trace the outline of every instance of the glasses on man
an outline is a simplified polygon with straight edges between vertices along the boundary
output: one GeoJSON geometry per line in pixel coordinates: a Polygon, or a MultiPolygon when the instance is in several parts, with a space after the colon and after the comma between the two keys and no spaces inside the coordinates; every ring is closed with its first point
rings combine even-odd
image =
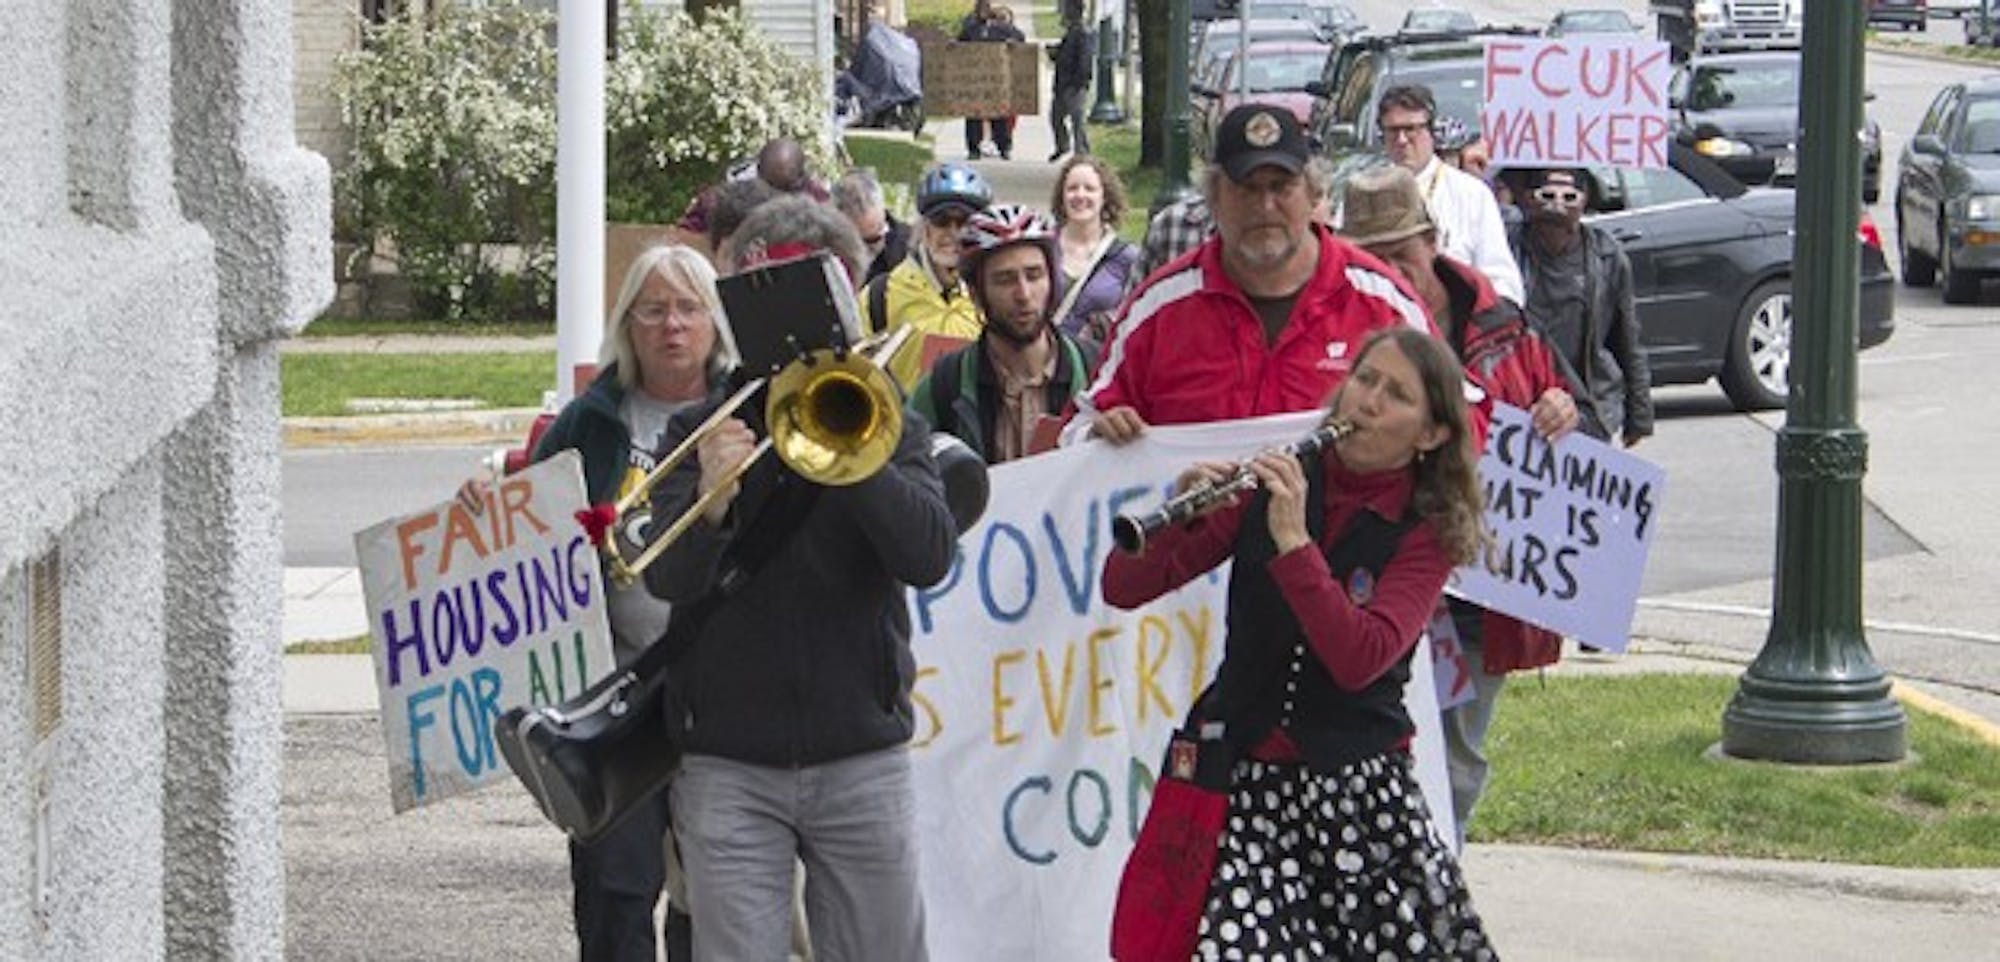
{"type": "Polygon", "coordinates": [[[862,236],[862,241],[870,252],[878,252],[885,246],[888,239],[888,233],[887,228],[871,235],[862,236]]]}
{"type": "Polygon", "coordinates": [[[1584,192],[1579,188],[1571,186],[1553,185],[1545,185],[1534,190],[1533,195],[1539,202],[1569,206],[1580,206],[1584,199],[1584,192]]]}
{"type": "Polygon", "coordinates": [[[926,217],[926,221],[933,227],[941,229],[950,229],[955,230],[964,226],[969,222],[969,216],[963,213],[953,211],[934,213],[926,217]]]}
{"type": "Polygon", "coordinates": [[[1387,124],[1381,125],[1381,130],[1385,139],[1392,141],[1405,138],[1414,139],[1421,135],[1428,135],[1430,131],[1430,124],[1426,121],[1406,124],[1387,124]]]}

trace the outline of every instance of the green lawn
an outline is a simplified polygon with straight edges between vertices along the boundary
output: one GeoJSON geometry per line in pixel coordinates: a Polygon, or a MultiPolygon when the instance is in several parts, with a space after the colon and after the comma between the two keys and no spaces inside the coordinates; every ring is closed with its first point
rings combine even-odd
{"type": "Polygon", "coordinates": [[[351,319],[321,317],[309,323],[300,336],[304,338],[361,337],[400,335],[503,336],[540,336],[554,334],[554,321],[498,321],[494,322],[450,321],[421,319],[401,320],[386,320],[369,318],[351,319]]]}
{"type": "Polygon", "coordinates": [[[539,407],[543,391],[554,385],[554,352],[543,351],[519,353],[413,354],[342,353],[332,354],[287,354],[282,357],[282,416],[319,416],[348,414],[347,401],[352,398],[474,399],[487,408],[539,407]]]}
{"type": "Polygon", "coordinates": [[[854,166],[873,168],[879,182],[886,187],[893,185],[914,185],[924,170],[935,161],[933,142],[927,137],[917,140],[894,136],[850,135],[845,138],[846,149],[854,166]]]}
{"type": "Polygon", "coordinates": [[[1145,234],[1150,206],[1164,178],[1161,168],[1142,168],[1138,166],[1140,139],[1139,124],[1134,120],[1121,125],[1091,125],[1089,130],[1093,152],[1110,164],[1119,174],[1125,185],[1129,204],[1118,230],[1121,237],[1134,243],[1142,242],[1145,234]]]}
{"type": "Polygon", "coordinates": [[[1914,762],[1902,768],[1812,769],[1705,759],[1702,753],[1720,738],[1720,717],[1736,687],[1732,677],[1665,675],[1535,678],[1523,674],[1507,685],[1490,738],[1494,777],[1472,825],[1472,840],[1921,867],[2000,867],[2000,750],[1945,720],[1911,709],[1909,735],[1914,762]]]}

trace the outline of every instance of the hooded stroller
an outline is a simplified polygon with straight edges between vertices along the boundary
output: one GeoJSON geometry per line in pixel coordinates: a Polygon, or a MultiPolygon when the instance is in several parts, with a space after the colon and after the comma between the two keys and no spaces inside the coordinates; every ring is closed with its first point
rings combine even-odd
{"type": "Polygon", "coordinates": [[[881,23],[869,23],[850,64],[836,79],[836,96],[841,113],[854,126],[900,128],[915,132],[923,127],[921,53],[915,40],[881,23]]]}

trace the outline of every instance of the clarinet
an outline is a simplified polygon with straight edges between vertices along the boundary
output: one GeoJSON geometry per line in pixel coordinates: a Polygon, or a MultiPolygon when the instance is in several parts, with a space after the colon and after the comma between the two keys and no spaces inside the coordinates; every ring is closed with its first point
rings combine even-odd
{"type": "MultiPolygon", "coordinates": [[[[1126,553],[1137,554],[1142,552],[1150,535],[1169,526],[1184,523],[1212,507],[1258,487],[1258,478],[1247,460],[1239,463],[1225,481],[1197,485],[1170,499],[1152,511],[1140,515],[1120,514],[1112,520],[1112,535],[1117,547],[1126,553]]],[[[1329,419],[1306,437],[1278,448],[1274,452],[1301,458],[1315,456],[1353,431],[1355,426],[1349,421],[1329,419]]]]}

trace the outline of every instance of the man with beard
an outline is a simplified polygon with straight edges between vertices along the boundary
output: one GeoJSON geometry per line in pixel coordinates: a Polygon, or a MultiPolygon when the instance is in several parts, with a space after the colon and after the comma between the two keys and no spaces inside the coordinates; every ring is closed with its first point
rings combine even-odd
{"type": "Polygon", "coordinates": [[[1556,168],[1537,172],[1524,205],[1528,220],[1509,229],[1508,242],[1523,271],[1528,295],[1523,305],[1569,370],[1569,380],[1578,386],[1583,431],[1604,441],[1620,440],[1629,448],[1653,432],[1654,411],[1650,391],[1650,370],[1640,344],[1631,262],[1616,239],[1603,229],[1581,222],[1588,194],[1585,180],[1574,170],[1556,168]]]}
{"type": "Polygon", "coordinates": [[[966,287],[987,321],[975,343],[941,357],[916,388],[910,403],[939,431],[956,435],[993,465],[1025,455],[1039,418],[1060,413],[1084,385],[1094,358],[1086,347],[1054,326],[1052,314],[1061,294],[1055,231],[1047,216],[1021,205],[1001,205],[973,214],[960,233],[958,267],[966,287]]]}
{"type": "Polygon", "coordinates": [[[1096,435],[1119,445],[1137,438],[1148,425],[1225,420],[1318,408],[1344,378],[1369,332],[1401,324],[1434,333],[1430,319],[1392,271],[1313,221],[1315,199],[1304,174],[1309,154],[1307,139],[1289,110],[1259,103],[1234,108],[1218,126],[1213,160],[1201,179],[1217,233],[1145,280],[1128,300],[1095,381],[1077,400],[1078,412],[1062,432],[1065,445],[1096,435]]]}

